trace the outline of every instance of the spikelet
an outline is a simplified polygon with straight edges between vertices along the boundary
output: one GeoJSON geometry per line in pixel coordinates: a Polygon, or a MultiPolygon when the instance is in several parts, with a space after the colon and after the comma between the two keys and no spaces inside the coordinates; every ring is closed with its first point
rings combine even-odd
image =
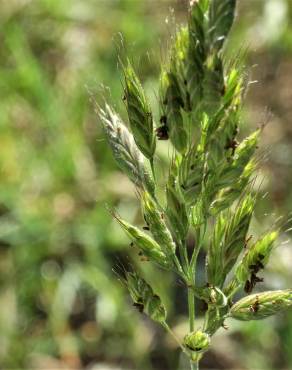
{"type": "Polygon", "coordinates": [[[175,253],[175,249],[176,247],[169,230],[166,225],[164,213],[159,210],[157,205],[149,193],[145,192],[142,195],[142,208],[144,217],[151,232],[155,241],[159,244],[165,253],[166,254],[171,255],[175,253]]]}
{"type": "Polygon", "coordinates": [[[179,179],[181,190],[188,205],[191,205],[195,203],[201,191],[204,172],[204,153],[200,149],[193,146],[183,157],[180,164],[179,169],[179,179]]]}
{"type": "Polygon", "coordinates": [[[227,37],[233,23],[235,12],[236,0],[210,0],[209,19],[209,33],[210,43],[213,48],[217,50],[221,49],[226,38],[227,37]]]}
{"type": "Polygon", "coordinates": [[[190,103],[192,110],[196,110],[200,105],[203,95],[204,66],[207,54],[206,49],[205,32],[206,12],[207,2],[201,0],[192,2],[190,8],[188,29],[189,31],[189,38],[188,51],[186,61],[186,75],[187,87],[190,98],[190,103]]]}
{"type": "Polygon", "coordinates": [[[231,219],[226,216],[219,216],[216,224],[214,233],[207,256],[207,267],[208,281],[210,284],[222,287],[223,284],[227,275],[236,262],[245,245],[246,237],[254,207],[255,201],[249,194],[237,207],[231,219]]]}
{"type": "Polygon", "coordinates": [[[120,218],[117,214],[113,214],[116,219],[126,233],[135,245],[141,250],[144,255],[154,262],[165,268],[171,269],[172,266],[164,252],[161,249],[160,245],[148,235],[144,232],[120,218]]]}
{"type": "Polygon", "coordinates": [[[217,186],[219,189],[228,186],[238,179],[253,156],[257,147],[258,139],[260,131],[261,130],[257,130],[248,137],[241,142],[236,149],[234,154],[234,158],[232,164],[226,165],[225,169],[220,176],[220,180],[218,181],[217,186]]]}
{"type": "Polygon", "coordinates": [[[278,236],[278,231],[273,231],[268,233],[250,247],[246,252],[242,260],[238,266],[235,273],[237,280],[241,283],[245,283],[245,288],[246,292],[250,293],[254,286],[257,279],[256,274],[265,267],[269,260],[270,255],[273,249],[275,240],[278,236]]]}
{"type": "Polygon", "coordinates": [[[124,96],[126,104],[131,130],[135,141],[138,147],[145,156],[150,160],[153,158],[156,146],[156,142],[153,124],[153,120],[150,106],[147,100],[141,84],[129,60],[127,64],[123,69],[124,70],[125,84],[124,96]]]}
{"type": "Polygon", "coordinates": [[[209,246],[206,260],[207,280],[209,284],[216,286],[220,286],[222,282],[223,257],[224,255],[224,234],[226,226],[226,220],[222,213],[217,218],[217,220],[214,228],[213,235],[211,242],[209,246]]]}
{"type": "Polygon", "coordinates": [[[250,222],[253,212],[255,203],[255,199],[251,195],[247,195],[241,202],[237,207],[235,212],[231,220],[227,224],[224,239],[224,271],[225,277],[234,265],[239,255],[242,251],[245,246],[245,242],[247,238],[247,234],[250,222]]]}
{"type": "Polygon", "coordinates": [[[134,302],[134,306],[142,313],[143,312],[147,315],[153,320],[160,323],[165,323],[167,313],[165,308],[161,301],[160,297],[154,293],[151,287],[144,279],[139,276],[137,272],[125,272],[125,282],[131,296],[134,302]]]}
{"type": "Polygon", "coordinates": [[[270,316],[280,312],[292,306],[292,289],[287,289],[288,290],[269,291],[248,296],[240,300],[235,304],[231,307],[230,311],[229,316],[238,320],[246,321],[263,319],[270,316]]]}
{"type": "Polygon", "coordinates": [[[236,181],[229,187],[227,187],[218,192],[217,196],[210,206],[210,214],[215,216],[216,215],[232,205],[232,204],[243,192],[246,187],[249,183],[252,175],[256,167],[255,161],[251,160],[245,167],[242,174],[237,181],[236,181]]]}
{"type": "Polygon", "coordinates": [[[200,330],[199,330],[187,334],[184,338],[184,343],[183,341],[184,346],[190,350],[192,359],[195,361],[197,359],[197,355],[205,352],[209,349],[210,343],[210,336],[206,333],[200,330]]]}
{"type": "Polygon", "coordinates": [[[99,109],[99,115],[108,141],[110,145],[117,163],[121,169],[132,181],[135,185],[141,189],[146,189],[153,197],[155,192],[155,185],[144,162],[144,158],[134,141],[133,136],[129,131],[115,111],[111,107],[106,104],[104,109],[99,109]]]}
{"type": "MultiPolygon", "coordinates": [[[[203,84],[204,101],[204,110],[210,115],[214,114],[220,107],[222,98],[224,94],[225,85],[224,80],[223,64],[222,60],[219,55],[215,53],[207,59],[206,64],[205,72],[205,76],[203,84]]],[[[207,134],[210,135],[214,131],[209,129],[210,132],[207,134]]]]}
{"type": "Polygon", "coordinates": [[[215,286],[209,285],[208,283],[208,286],[202,287],[191,287],[194,291],[196,296],[205,301],[208,305],[209,306],[218,307],[216,308],[226,307],[226,306],[228,302],[227,298],[222,290],[215,286]]]}
{"type": "Polygon", "coordinates": [[[185,202],[177,183],[177,168],[175,163],[173,161],[171,170],[169,175],[168,182],[166,187],[166,191],[167,207],[166,212],[171,226],[171,230],[177,241],[181,241],[185,240],[189,227],[188,213],[185,202]]]}
{"type": "Polygon", "coordinates": [[[184,105],[183,94],[180,86],[178,77],[176,71],[172,68],[168,71],[165,69],[162,71],[160,81],[160,92],[162,104],[161,105],[162,116],[165,117],[166,125],[168,131],[169,137],[173,145],[178,152],[184,153],[187,147],[188,139],[187,133],[184,126],[184,122],[182,112],[184,105]]]}

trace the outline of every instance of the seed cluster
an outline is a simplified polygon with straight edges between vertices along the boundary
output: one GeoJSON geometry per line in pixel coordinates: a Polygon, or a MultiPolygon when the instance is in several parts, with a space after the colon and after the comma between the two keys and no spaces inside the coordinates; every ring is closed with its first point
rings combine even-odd
{"type": "MultiPolygon", "coordinates": [[[[188,24],[176,30],[167,60],[162,64],[158,95],[159,99],[160,115],[155,118],[139,79],[130,62],[123,64],[124,82],[124,100],[129,120],[126,125],[114,110],[107,105],[99,111],[101,122],[117,163],[134,184],[141,201],[142,214],[146,225],[141,229],[130,224],[113,211],[114,216],[130,238],[132,247],[138,248],[141,259],[154,262],[158,267],[175,272],[185,283],[188,299],[190,329],[182,341],[177,340],[194,365],[209,348],[211,337],[221,326],[226,327],[224,321],[228,316],[240,320],[251,320],[264,318],[291,306],[291,290],[259,293],[245,297],[233,305],[232,301],[237,290],[250,295],[257,283],[264,281],[257,274],[266,267],[280,231],[278,227],[268,232],[250,246],[249,228],[255,207],[256,197],[252,190],[251,184],[258,161],[255,155],[262,127],[241,140],[240,135],[242,103],[247,84],[239,56],[229,60],[225,54],[225,43],[234,20],[236,0],[192,0],[189,7],[188,24]],[[168,140],[173,154],[169,161],[168,176],[163,184],[165,191],[160,199],[157,171],[157,140],[168,140]],[[205,286],[198,286],[195,281],[198,255],[203,245],[207,249],[205,286]],[[203,328],[195,331],[194,298],[204,300],[206,307],[203,328]],[[186,247],[190,231],[194,242],[192,249],[186,247]]],[[[166,310],[160,298],[138,272],[125,272],[124,281],[134,302],[134,306],[171,332],[167,322],[166,310]]]]}

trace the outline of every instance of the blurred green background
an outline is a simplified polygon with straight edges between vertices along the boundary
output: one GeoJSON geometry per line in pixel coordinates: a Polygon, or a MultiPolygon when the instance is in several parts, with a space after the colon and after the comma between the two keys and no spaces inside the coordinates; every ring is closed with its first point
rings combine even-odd
{"type": "MultiPolygon", "coordinates": [[[[134,62],[155,110],[159,66],[176,24],[186,20],[187,0],[0,0],[0,290],[0,369],[30,369],[173,370],[185,367],[175,344],[163,330],[151,323],[133,308],[125,290],[111,269],[129,259],[134,263],[136,256],[128,248],[128,240],[106,211],[105,203],[113,205],[130,221],[140,222],[139,205],[132,185],[118,170],[104,139],[92,102],[106,95],[125,116],[122,100],[121,74],[117,66],[118,56],[128,54],[134,62]]],[[[261,195],[252,229],[255,235],[263,231],[282,213],[287,220],[292,207],[292,0],[239,0],[238,15],[228,47],[230,55],[247,48],[245,61],[252,81],[246,99],[245,132],[270,118],[261,140],[262,163],[258,179],[261,195]]],[[[202,363],[202,368],[223,369],[292,369],[292,311],[257,323],[228,322],[229,331],[220,330],[214,339],[214,345],[202,363]]],[[[186,331],[186,304],[181,285],[173,277],[146,264],[141,267],[162,297],[168,307],[170,322],[179,336],[186,331]]],[[[288,235],[283,235],[270,264],[261,289],[291,287],[292,273],[292,246],[288,235]]]]}

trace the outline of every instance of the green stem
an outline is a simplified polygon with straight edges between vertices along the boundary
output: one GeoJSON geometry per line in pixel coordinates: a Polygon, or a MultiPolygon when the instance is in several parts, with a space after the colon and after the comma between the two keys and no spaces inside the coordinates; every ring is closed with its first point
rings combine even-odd
{"type": "Polygon", "coordinates": [[[184,352],[186,352],[186,350],[181,343],[177,337],[165,321],[164,323],[163,321],[162,325],[165,329],[171,336],[179,346],[182,350],[184,352]]]}
{"type": "Polygon", "coordinates": [[[184,275],[182,267],[178,258],[174,253],[173,258],[173,260],[177,269],[177,271],[180,275],[181,276],[184,278],[184,275]]]}
{"type": "Polygon", "coordinates": [[[156,180],[155,170],[154,165],[154,159],[153,157],[148,161],[150,161],[150,165],[154,181],[156,180]]]}
{"type": "Polygon", "coordinates": [[[188,298],[189,316],[189,322],[190,332],[192,332],[194,331],[195,315],[195,298],[193,290],[190,288],[188,288],[188,298]]]}
{"type": "Polygon", "coordinates": [[[189,265],[189,261],[188,259],[186,247],[185,243],[178,241],[179,252],[182,266],[183,270],[186,276],[188,273],[189,265]]]}
{"type": "Polygon", "coordinates": [[[195,361],[197,362],[191,362],[191,370],[199,370],[199,361],[195,361]]]}
{"type": "MultiPolygon", "coordinates": [[[[190,332],[193,332],[194,331],[195,317],[195,296],[194,292],[192,288],[188,287],[188,298],[189,316],[189,326],[190,332]]],[[[194,362],[191,358],[190,363],[191,370],[198,370],[198,361],[196,361],[194,362]]]]}

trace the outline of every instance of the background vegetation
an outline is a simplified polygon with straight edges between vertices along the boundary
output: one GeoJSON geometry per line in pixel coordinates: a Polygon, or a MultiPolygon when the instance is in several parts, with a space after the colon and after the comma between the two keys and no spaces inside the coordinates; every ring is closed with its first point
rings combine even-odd
{"type": "MultiPolygon", "coordinates": [[[[128,240],[105,209],[105,202],[113,205],[129,219],[140,216],[133,185],[117,170],[102,134],[90,97],[99,100],[103,94],[109,95],[125,116],[122,100],[121,74],[117,67],[118,54],[129,54],[137,68],[149,95],[154,105],[159,65],[174,28],[174,16],[178,22],[186,20],[186,1],[155,0],[0,0],[0,326],[0,368],[18,368],[53,369],[69,368],[171,370],[179,366],[179,352],[170,338],[138,313],[132,306],[123,287],[118,281],[111,268],[130,258],[134,264],[136,256],[128,256],[128,240]]],[[[260,233],[282,213],[287,220],[292,208],[292,3],[288,0],[240,0],[238,16],[228,48],[230,55],[240,48],[246,49],[246,64],[250,69],[250,78],[259,82],[250,85],[246,106],[246,125],[255,126],[267,120],[266,107],[272,112],[260,144],[264,159],[257,179],[263,196],[257,207],[257,216],[252,226],[254,234],[260,233]]],[[[221,330],[214,340],[214,346],[204,361],[205,368],[268,369],[292,368],[292,312],[265,321],[245,323],[230,322],[230,330],[221,330]]],[[[156,270],[154,280],[152,267],[145,265],[144,272],[162,294],[178,333],[184,332],[186,306],[180,295],[180,284],[170,276],[156,270]]],[[[287,235],[283,235],[283,245],[274,253],[264,284],[273,289],[291,286],[292,272],[292,245],[287,235]]]]}

